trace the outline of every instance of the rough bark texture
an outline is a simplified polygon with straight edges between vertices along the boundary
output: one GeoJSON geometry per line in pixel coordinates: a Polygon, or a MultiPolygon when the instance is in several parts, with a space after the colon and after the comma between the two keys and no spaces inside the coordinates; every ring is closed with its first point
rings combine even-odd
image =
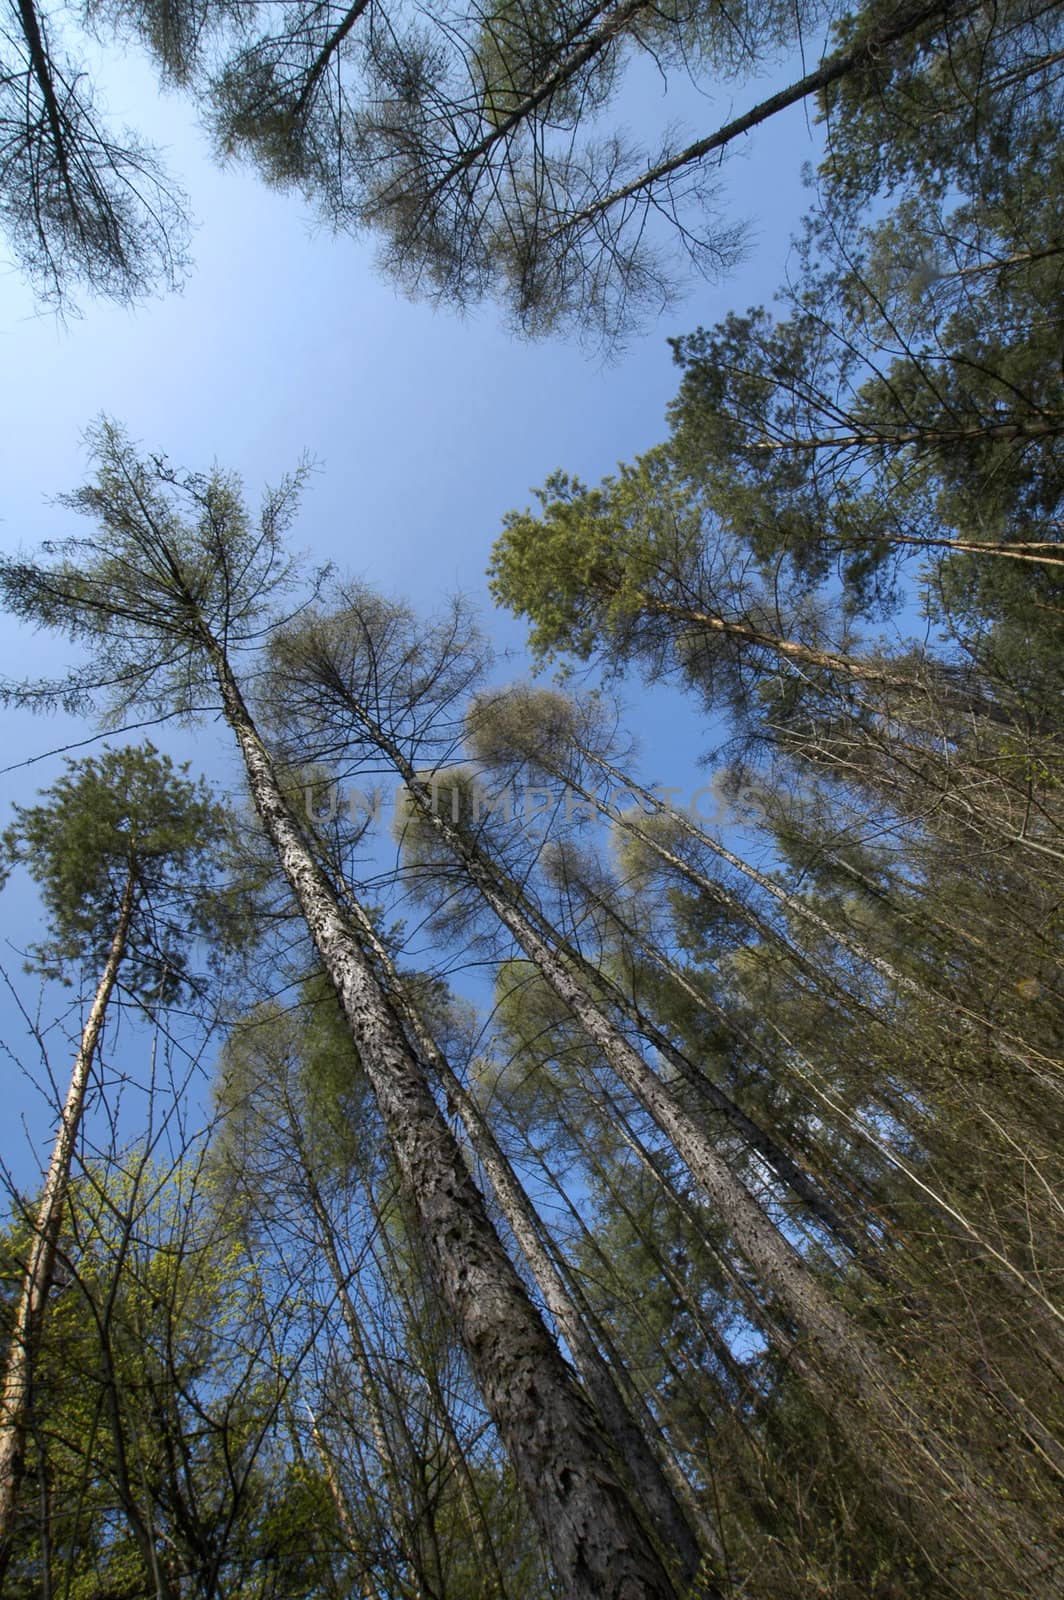
{"type": "MultiPolygon", "coordinates": [[[[671,1552],[681,1583],[692,1584],[701,1566],[702,1550],[693,1529],[698,1528],[706,1553],[719,1554],[719,1544],[637,1388],[624,1382],[622,1364],[608,1361],[600,1345],[609,1345],[603,1328],[591,1326],[588,1306],[578,1304],[575,1286],[559,1262],[524,1188],[483,1114],[421,1023],[415,1008],[406,1008],[397,971],[367,920],[364,933],[390,983],[396,986],[395,998],[424,1056],[457,1111],[500,1207],[601,1419],[613,1439],[621,1460],[667,1551],[671,1552]]],[[[702,1587],[698,1593],[712,1596],[718,1591],[702,1587]]]]}
{"type": "Polygon", "coordinates": [[[33,1364],[39,1340],[46,1301],[52,1287],[75,1142],[82,1117],[89,1077],[107,1010],[126,949],[136,893],[134,873],[130,867],[125,882],[111,947],[84,1029],[72,1073],[37,1214],[9,1348],[0,1409],[0,1581],[8,1565],[15,1506],[24,1471],[33,1364]]]}
{"type": "Polygon", "coordinates": [[[591,1410],[527,1294],[493,1227],[457,1144],[435,1102],[426,1075],[328,883],[311,854],[276,781],[275,774],[222,650],[213,640],[209,646],[226,717],[237,739],[256,809],[298,903],[323,965],[333,982],[377,1100],[399,1168],[414,1204],[437,1283],[451,1312],[487,1408],[499,1430],[566,1595],[583,1600],[675,1600],[672,1585],[610,1463],[610,1450],[591,1410]]]}

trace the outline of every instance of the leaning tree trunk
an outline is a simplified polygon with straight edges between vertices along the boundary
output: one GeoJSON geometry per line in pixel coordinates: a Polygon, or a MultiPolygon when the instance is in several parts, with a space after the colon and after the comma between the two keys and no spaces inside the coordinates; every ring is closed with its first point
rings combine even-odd
{"type": "MultiPolygon", "coordinates": [[[[1059,1072],[1060,1063],[1029,1046],[1022,1038],[1005,1030],[988,1017],[941,992],[929,983],[913,978],[863,944],[850,930],[841,930],[819,914],[816,909],[701,830],[686,816],[622,773],[608,761],[581,746],[578,752],[625,787],[633,796],[642,799],[694,841],[768,893],[791,916],[812,926],[832,946],[837,945],[881,975],[893,987],[926,1004],[948,1029],[961,1027],[984,1029],[994,1050],[1010,1063],[1040,1073],[1039,1063],[1059,1072]]],[[[713,900],[733,907],[743,905],[685,860],[626,817],[614,817],[622,829],[642,843],[665,864],[713,900]]],[[[804,957],[747,908],[738,912],[750,926],[783,947],[798,964],[810,968],[804,957]]],[[[573,789],[608,816],[610,809],[574,782],[573,789]]],[[[829,977],[832,989],[853,1005],[864,1005],[829,977]]]]}
{"type": "Polygon", "coordinates": [[[34,1362],[39,1345],[46,1302],[54,1281],[55,1267],[76,1138],[83,1113],[89,1078],[107,1011],[127,945],[136,894],[135,870],[129,865],[111,945],[77,1053],[38,1210],[9,1348],[0,1407],[0,1581],[9,1562],[16,1501],[24,1472],[34,1362]]]}
{"type": "MultiPolygon", "coordinates": [[[[685,834],[772,895],[789,914],[810,924],[830,943],[837,944],[882,975],[893,986],[926,1003],[947,1024],[984,1027],[991,1044],[1010,1062],[1017,1060],[1017,1048],[1029,1048],[1019,1040],[997,1028],[992,1021],[905,974],[870,950],[849,932],[840,932],[813,908],[694,825],[691,819],[633,780],[628,779],[607,760],[580,746],[579,753],[648,805],[656,809],[685,834]]],[[[1012,1292],[1018,1285],[1033,1303],[1040,1318],[1049,1315],[1058,1336],[1064,1316],[1029,1275],[983,1239],[972,1223],[963,1224],[972,1241],[982,1250],[992,1270],[1007,1273],[1012,1292]]],[[[624,830],[638,840],[672,870],[712,898],[721,898],[718,886],[648,832],[622,817],[616,819],[624,830]]],[[[660,1034],[645,1034],[691,1082],[691,1067],[660,1034]]],[[[609,808],[572,780],[575,791],[609,816],[609,808]]],[[[780,1177],[790,1182],[767,1151],[761,1151],[780,1177]]],[[[625,1012],[643,1029],[631,1007],[625,1012]]]]}
{"type": "MultiPolygon", "coordinates": [[[[721,1117],[768,1166],[780,1184],[788,1188],[817,1221],[838,1242],[874,1277],[881,1277],[881,1270],[858,1231],[841,1216],[834,1204],[777,1139],[754,1120],[690,1059],[613,978],[595,968],[585,955],[568,941],[555,936],[552,944],[570,967],[582,974],[593,991],[602,995],[660,1053],[713,1113],[721,1117]]],[[[546,938],[546,926],[531,908],[526,909],[537,924],[546,938]]]]}
{"type": "Polygon", "coordinates": [[[416,1055],[337,898],[298,827],[221,646],[211,637],[204,637],[228,722],[238,743],[256,810],[302,913],[322,963],[334,985],[383,1119],[398,1166],[416,1209],[435,1279],[449,1308],[489,1412],[498,1429],[560,1581],[570,1600],[674,1600],[675,1590],[613,1466],[608,1440],[533,1304],[494,1229],[457,1144],[433,1097],[424,1065],[416,1055]]]}
{"type": "Polygon", "coordinates": [[[609,1342],[604,1328],[589,1325],[590,1307],[578,1305],[578,1290],[558,1260],[530,1199],[482,1111],[427,1032],[414,1006],[408,1004],[396,967],[366,917],[355,910],[363,935],[389,984],[396,1003],[419,1048],[459,1116],[499,1205],[600,1417],[615,1442],[619,1456],[664,1545],[673,1553],[681,1583],[694,1583],[703,1561],[696,1528],[708,1553],[720,1556],[720,1544],[637,1387],[626,1382],[621,1364],[608,1360],[609,1342]]]}
{"type": "Polygon", "coordinates": [[[926,701],[936,695],[955,715],[974,715],[993,725],[1014,729],[1017,719],[1006,706],[951,681],[941,664],[927,663],[934,671],[923,679],[902,665],[825,649],[764,631],[751,622],[727,619],[718,612],[680,603],[643,591],[634,596],[639,609],[649,616],[666,618],[680,629],[688,628],[733,642],[739,650],[764,651],[781,666],[793,667],[799,672],[825,673],[842,685],[883,695],[879,710],[892,715],[917,698],[926,701]]]}
{"type": "MultiPolygon", "coordinates": [[[[661,814],[688,837],[762,889],[795,918],[810,924],[829,941],[829,947],[842,946],[894,985],[919,993],[918,985],[884,959],[857,942],[851,933],[832,926],[800,897],[789,893],[775,880],[740,857],[692,823],[689,818],[591,750],[577,745],[577,753],[623,787],[626,793],[644,802],[651,812],[661,814]]],[[[819,982],[835,985],[833,976],[814,966],[778,929],[755,910],[705,874],[623,813],[618,813],[569,774],[552,768],[553,773],[598,811],[712,901],[722,905],[759,936],[775,946],[819,982]]],[[[846,999],[852,1003],[854,997],[843,989],[846,999]]]]}
{"type": "Polygon", "coordinates": [[[933,0],[928,4],[918,4],[892,12],[884,24],[865,33],[852,44],[824,58],[819,67],[705,137],[671,155],[620,186],[599,196],[577,212],[563,217],[546,234],[547,241],[586,226],[615,207],[623,206],[638,196],[653,197],[656,187],[691,166],[697,165],[789,107],[822,92],[850,74],[868,69],[882,52],[928,22],[974,9],[969,0],[933,0]]]}

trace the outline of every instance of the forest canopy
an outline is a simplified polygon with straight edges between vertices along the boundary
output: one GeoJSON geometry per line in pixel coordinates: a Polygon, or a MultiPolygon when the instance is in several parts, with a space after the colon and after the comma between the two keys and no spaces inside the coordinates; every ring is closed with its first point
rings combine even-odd
{"type": "MultiPolygon", "coordinates": [[[[335,230],[370,231],[398,281],[454,308],[494,295],[526,332],[576,330],[613,348],[682,283],[680,259],[715,271],[740,244],[711,191],[720,155],[787,106],[808,103],[822,137],[799,240],[779,295],[671,338],[676,388],[662,432],[594,483],[566,463],[538,463],[537,499],[491,529],[490,599],[527,629],[526,672],[474,596],[425,609],[301,550],[311,483],[306,461],[257,497],[227,464],[176,463],[106,416],[90,427],[88,475],[55,504],[59,537],[0,557],[0,596],[10,617],[50,641],[50,670],[0,684],[9,714],[65,712],[90,748],[11,815],[0,845],[3,895],[37,884],[40,925],[19,930],[32,1023],[53,1148],[29,1188],[11,1184],[0,1292],[0,1592],[39,1600],[765,1600],[1053,1600],[1062,1580],[1064,681],[1061,6],[1049,3],[695,7],[518,0],[462,8],[96,1],[79,19],[103,41],[135,41],[206,120],[219,153],[302,195],[335,230]],[[735,113],[690,143],[607,131],[638,59],[726,91],[735,113]],[[680,695],[700,731],[707,806],[646,772],[637,736],[680,695]],[[184,727],[226,776],[211,784],[155,744],[184,727]],[[783,60],[784,87],[767,94],[760,73],[783,60]]],[[[47,299],[80,289],[129,300],[177,264],[180,206],[146,147],[102,133],[85,73],[61,56],[59,21],[20,0],[8,7],[0,206],[13,247],[47,299]]]]}

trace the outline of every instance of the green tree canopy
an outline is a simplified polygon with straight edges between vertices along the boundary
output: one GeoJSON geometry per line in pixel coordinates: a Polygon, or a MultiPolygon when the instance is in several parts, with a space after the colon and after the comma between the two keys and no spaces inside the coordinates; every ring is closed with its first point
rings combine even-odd
{"type": "Polygon", "coordinates": [[[190,947],[202,940],[205,960],[216,965],[252,932],[247,912],[227,886],[222,865],[229,828],[226,810],[207,783],[187,777],[188,763],[179,768],[149,742],[66,763],[68,771],[41,794],[40,804],[15,807],[15,820],[3,835],[1,859],[5,870],[23,865],[39,886],[50,924],[48,937],[30,948],[32,965],[47,976],[67,978],[73,966],[101,967],[112,941],[127,880],[133,878],[134,900],[122,970],[122,984],[145,997],[170,1001],[195,982],[190,947]]]}

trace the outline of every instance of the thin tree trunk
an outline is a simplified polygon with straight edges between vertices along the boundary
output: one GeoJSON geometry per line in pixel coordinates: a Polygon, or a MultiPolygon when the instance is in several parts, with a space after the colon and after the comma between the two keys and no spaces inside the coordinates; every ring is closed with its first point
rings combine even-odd
{"type": "MultiPolygon", "coordinates": [[[[316,1419],[308,1406],[312,1437],[346,1545],[352,1557],[362,1565],[362,1553],[359,1548],[357,1532],[330,1453],[320,1432],[316,1419]]],[[[362,1600],[380,1600],[363,1565],[361,1577],[362,1600]]]]}
{"type": "Polygon", "coordinates": [[[431,1401],[430,1415],[443,1438],[430,1438],[426,1415],[417,1413],[421,1431],[417,1437],[411,1425],[410,1385],[405,1373],[395,1369],[391,1382],[385,1379],[397,1425],[403,1437],[411,1497],[411,1530],[423,1555],[420,1562],[418,1600],[447,1600],[447,1579],[440,1540],[441,1472],[439,1454],[447,1454],[447,1440],[453,1433],[453,1425],[440,1391],[438,1367],[440,1324],[435,1322],[426,1329],[425,1308],[415,1303],[404,1262],[400,1261],[392,1229],[370,1194],[369,1199],[373,1219],[374,1259],[379,1248],[385,1264],[380,1267],[398,1300],[406,1350],[404,1365],[417,1375],[431,1401]]]}
{"type": "MultiPolygon", "coordinates": [[[[1025,830],[1028,818],[1017,830],[970,799],[962,790],[998,782],[1026,809],[1031,795],[980,760],[964,755],[954,762],[948,750],[935,752],[941,763],[937,770],[928,766],[932,753],[892,734],[890,744],[863,728],[847,756],[835,740],[825,745],[805,733],[796,741],[791,728],[770,725],[770,731],[790,741],[790,748],[812,765],[829,767],[866,787],[871,783],[900,796],[899,808],[905,817],[912,820],[914,793],[920,801],[919,821],[941,809],[947,809],[963,829],[974,832],[983,844],[987,837],[1064,862],[1064,852],[1033,838],[1025,830]]],[[[1041,819],[1059,832],[1059,824],[1040,807],[1041,819]]]]}
{"type": "Polygon", "coordinates": [[[429,1370],[427,1364],[423,1375],[432,1395],[446,1442],[447,1457],[458,1484],[458,1491],[470,1534],[476,1545],[478,1559],[490,1571],[496,1600],[509,1600],[509,1591],[481,1496],[477,1489],[467,1454],[458,1437],[453,1418],[436,1371],[429,1370]]]}
{"type": "Polygon", "coordinates": [[[668,600],[642,590],[633,597],[636,606],[649,613],[769,652],[782,662],[832,674],[855,685],[868,684],[903,695],[921,694],[926,698],[937,688],[954,711],[973,715],[1009,729],[1016,728],[1016,719],[1007,708],[977,693],[967,692],[950,684],[947,677],[941,677],[936,685],[923,684],[911,674],[871,660],[817,647],[766,632],[750,623],[726,619],[716,612],[668,600]]]}
{"type": "MultiPolygon", "coordinates": [[[[900,448],[911,444],[948,445],[984,439],[1008,441],[1058,436],[1064,429],[1064,419],[1059,419],[1060,414],[1051,413],[1046,417],[1024,421],[981,424],[962,428],[921,428],[902,430],[874,430],[835,435],[755,442],[749,448],[764,452],[808,452],[834,448],[860,447],[867,448],[892,446],[900,448]]],[[[978,552],[1011,554],[1025,547],[994,543],[983,545],[975,541],[922,539],[918,537],[883,535],[886,542],[942,545],[978,552]]],[[[1029,548],[1055,551],[1060,565],[1060,544],[1034,544],[1029,548]]]]}
{"type": "Polygon", "coordinates": [[[333,56],[373,0],[356,0],[330,35],[313,63],[297,101],[293,116],[297,122],[305,112],[315,89],[333,56]]]}
{"type": "MultiPolygon", "coordinates": [[[[649,1257],[676,1297],[677,1304],[684,1307],[734,1392],[729,1396],[722,1383],[719,1398],[732,1404],[734,1414],[746,1442],[762,1467],[766,1462],[763,1446],[751,1435],[742,1410],[757,1399],[748,1376],[717,1328],[705,1316],[688,1288],[650,1234],[645,1233],[628,1212],[633,1229],[639,1234],[649,1257]]],[[[539,1156],[543,1171],[570,1217],[589,1254],[598,1262],[607,1282],[613,1286],[611,1293],[622,1296],[627,1288],[628,1310],[650,1339],[656,1339],[661,1331],[649,1322],[639,1302],[618,1277],[617,1264],[609,1259],[560,1179],[545,1157],[539,1156]]],[[[680,1366],[673,1352],[665,1348],[660,1352],[668,1375],[679,1384],[693,1373],[704,1381],[706,1371],[679,1350],[680,1366]]],[[[678,1205],[680,1199],[656,1162],[646,1168],[649,1179],[664,1192],[669,1205],[678,1205]]],[[[611,1200],[624,1215],[627,1204],[608,1176],[599,1169],[598,1176],[611,1200]]],[[[709,1436],[716,1430],[717,1420],[708,1412],[700,1397],[691,1397],[709,1436]]],[[[706,1245],[719,1267],[728,1275],[723,1262],[696,1221],[691,1229],[706,1245]]],[[[569,1137],[583,1150],[581,1137],[563,1115],[559,1118],[569,1137]]],[[[678,1434],[682,1446],[694,1458],[700,1449],[686,1434],[678,1434]]],[[[634,1149],[626,1130],[621,1133],[624,1142],[634,1149]]],[[[680,1205],[680,1214],[691,1223],[689,1213],[680,1205]]]]}
{"type": "MultiPolygon", "coordinates": [[[[844,1220],[825,1193],[778,1140],[747,1114],[672,1041],[627,993],[622,986],[594,966],[575,946],[555,935],[553,945],[656,1048],[706,1104],[710,1106],[766,1164],[780,1183],[792,1192],[831,1235],[878,1277],[881,1271],[867,1256],[867,1242],[844,1220]]],[[[623,920],[606,905],[602,908],[623,928],[623,920]]],[[[536,917],[543,933],[547,931],[540,918],[536,917]]]]}
{"type": "MultiPolygon", "coordinates": [[[[837,944],[884,978],[893,987],[923,1003],[952,1028],[960,1023],[985,1029],[995,1050],[1006,1060],[1027,1070],[1038,1071],[1035,1060],[1059,1071],[1060,1063],[1029,1046],[1023,1039],[1000,1027],[991,1019],[901,971],[892,962],[870,950],[849,931],[841,931],[807,903],[700,830],[684,815],[623,774],[609,762],[582,748],[580,753],[667,817],[689,837],[734,868],[776,900],[791,915],[809,925],[832,944],[837,944]]],[[[615,818],[621,828],[645,844],[660,859],[710,897],[719,901],[726,892],[678,855],[623,817],[615,818]]],[[[790,951],[796,960],[804,961],[800,954],[790,951]]],[[[755,914],[746,913],[747,922],[755,914]]]]}
{"type": "Polygon", "coordinates": [[[23,1476],[34,1363],[38,1351],[46,1302],[51,1291],[75,1145],[83,1111],[91,1071],[107,1010],[125,953],[136,897],[135,873],[131,863],[124,884],[112,942],[77,1052],[38,1210],[9,1348],[0,1407],[0,1581],[9,1561],[16,1501],[23,1476]]]}
{"type": "MultiPolygon", "coordinates": [[[[120,1400],[120,1391],[112,1341],[113,1315],[122,1280],[124,1264],[131,1245],[135,1214],[128,1208],[122,1218],[122,1231],[105,1303],[100,1314],[92,1307],[100,1344],[101,1377],[115,1457],[114,1479],[122,1507],[131,1529],[145,1568],[155,1586],[156,1600],[181,1600],[170,1580],[170,1575],[158,1551],[152,1525],[150,1497],[143,1514],[138,1504],[131,1477],[129,1456],[120,1400]]],[[[142,1465],[140,1474],[142,1486],[144,1477],[142,1465]]]]}
{"type": "MultiPolygon", "coordinates": [[[[841,932],[804,901],[694,825],[690,819],[605,760],[584,747],[577,747],[580,754],[682,830],[683,833],[766,892],[788,913],[812,927],[833,946],[840,945],[883,977],[893,986],[922,996],[926,991],[915,980],[900,972],[893,964],[865,947],[848,932],[841,932]]],[[[745,907],[688,862],[623,815],[614,814],[591,794],[586,794],[590,802],[676,872],[710,898],[725,903],[752,928],[780,947],[808,971],[811,963],[753,911],[745,907]]],[[[585,791],[574,784],[575,791],[583,795],[585,791]]]]}
{"type": "Polygon", "coordinates": [[[726,146],[780,112],[831,86],[852,72],[874,64],[878,55],[888,46],[903,39],[927,22],[976,9],[970,5],[959,5],[957,0],[935,0],[930,4],[917,4],[894,14],[889,22],[859,39],[857,43],[824,59],[820,67],[704,138],[659,163],[559,223],[545,235],[550,240],[573,231],[613,208],[654,187],[674,174],[726,146]]]}
{"type": "Polygon", "coordinates": [[[363,1339],[358,1315],[348,1289],[348,1280],[341,1263],[335,1230],[312,1168],[297,1115],[286,1090],[281,1090],[285,1111],[317,1230],[318,1242],[332,1278],[351,1355],[358,1373],[367,1405],[374,1445],[383,1472],[391,1521],[402,1556],[414,1573],[416,1585],[422,1583],[417,1552],[412,1550],[404,1512],[401,1477],[387,1426],[378,1383],[363,1339]]]}
{"type": "Polygon", "coordinates": [[[930,536],[908,535],[894,532],[889,534],[862,536],[848,534],[838,541],[844,548],[852,545],[879,544],[903,545],[926,550],[942,550],[984,556],[991,556],[1053,566],[1064,566],[1064,545],[1059,541],[1017,541],[1013,543],[957,539],[930,536]]]}
{"type": "MultiPolygon", "coordinates": [[[[845,1218],[825,1186],[824,1179],[807,1171],[776,1136],[770,1133],[745,1112],[664,1033],[622,987],[593,969],[585,957],[567,944],[566,951],[589,977],[592,973],[620,1010],[745,1142],[832,1236],[860,1260],[877,1278],[882,1276],[882,1266],[867,1259],[868,1239],[855,1217],[845,1218]]],[[[641,937],[614,907],[600,898],[588,885],[580,884],[581,891],[635,947],[648,948],[649,957],[659,971],[671,979],[705,1013],[718,1022],[755,1057],[762,1054],[748,1033],[727,1011],[700,992],[662,951],[644,946],[641,937]]]]}
{"type": "MultiPolygon", "coordinates": [[[[822,1118],[827,1107],[837,1131],[849,1139],[851,1130],[875,1152],[880,1161],[913,1186],[920,1199],[970,1251],[1001,1279],[1002,1286],[1013,1292],[1018,1284],[1025,1292],[1038,1319],[1058,1340],[1064,1315],[1033,1279],[1013,1264],[977,1227],[897,1153],[854,1112],[841,1105],[818,1084],[817,1069],[768,1016],[763,1019],[783,1044],[782,1063],[784,1070],[797,1075],[804,1095],[822,1118]]],[[[719,1022],[754,1052],[758,1049],[750,1032],[734,1015],[695,986],[678,967],[661,952],[649,948],[650,959],[708,1016],[719,1022]]],[[[879,1101],[899,1125],[906,1126],[902,1107],[892,1103],[878,1090],[879,1101]]],[[[889,1217],[889,1232],[898,1241],[903,1228],[910,1230],[893,1207],[889,1217]]],[[[891,1276],[862,1254],[862,1265],[881,1281],[890,1281],[891,1276]]],[[[633,932],[611,907],[605,910],[630,937],[633,932]]],[[[873,1194],[867,1190],[860,1202],[866,1211],[875,1203],[873,1194]]]]}
{"type": "MultiPolygon", "coordinates": [[[[766,632],[750,623],[729,620],[712,611],[672,602],[645,591],[634,597],[637,605],[648,612],[765,650],[779,658],[814,670],[830,672],[854,683],[877,685],[903,693],[928,692],[912,675],[861,657],[853,657],[766,632]]],[[[969,711],[1012,727],[1014,721],[1003,708],[982,697],[960,694],[945,684],[944,689],[959,710],[969,711]]]]}

